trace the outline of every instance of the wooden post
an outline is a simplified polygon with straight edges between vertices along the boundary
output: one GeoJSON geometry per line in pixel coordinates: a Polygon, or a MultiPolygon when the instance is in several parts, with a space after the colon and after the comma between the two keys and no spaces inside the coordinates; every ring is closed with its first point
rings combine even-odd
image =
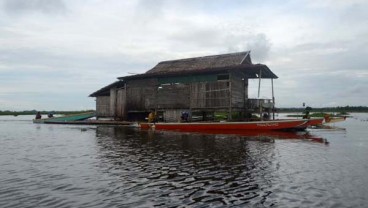
{"type": "Polygon", "coordinates": [[[232,119],[232,76],[230,72],[229,75],[229,110],[228,121],[231,121],[232,119]]]}
{"type": "Polygon", "coordinates": [[[274,91],[273,78],[271,78],[272,92],[272,99],[273,105],[272,109],[273,115],[273,120],[275,120],[275,102],[274,91]]]}
{"type": "Polygon", "coordinates": [[[111,88],[110,91],[110,117],[111,117],[115,119],[116,113],[116,98],[117,100],[116,96],[117,98],[116,93],[117,91],[115,87],[113,88],[111,88]]]}
{"type": "Polygon", "coordinates": [[[262,72],[260,67],[259,74],[259,78],[258,93],[258,97],[259,107],[260,119],[263,120],[262,113],[262,108],[260,100],[260,88],[261,84],[262,72]]]}
{"type": "Polygon", "coordinates": [[[123,103],[122,110],[123,120],[127,120],[127,114],[126,110],[127,100],[127,85],[125,82],[124,87],[124,93],[123,100],[124,98],[123,103]]]}
{"type": "Polygon", "coordinates": [[[245,78],[242,78],[243,84],[243,114],[242,118],[243,120],[247,117],[245,117],[247,113],[248,109],[245,108],[247,108],[246,101],[246,89],[247,91],[246,87],[245,78]]]}
{"type": "Polygon", "coordinates": [[[261,72],[262,74],[261,70],[261,68],[259,74],[259,79],[258,92],[258,100],[260,97],[260,91],[261,81],[261,76],[262,76],[261,72]]]}

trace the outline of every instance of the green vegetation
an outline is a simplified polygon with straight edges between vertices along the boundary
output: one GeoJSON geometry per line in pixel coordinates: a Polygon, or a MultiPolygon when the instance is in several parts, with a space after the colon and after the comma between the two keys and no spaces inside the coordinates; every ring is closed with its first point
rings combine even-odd
{"type": "MultiPolygon", "coordinates": [[[[368,107],[366,106],[347,106],[343,107],[337,106],[339,107],[331,107],[317,108],[313,108],[309,111],[312,112],[333,112],[337,113],[341,115],[346,115],[348,111],[349,112],[368,112],[368,107]]],[[[297,112],[304,112],[305,110],[305,108],[277,108],[277,111],[282,113],[297,112]]]]}
{"type": "MultiPolygon", "coordinates": [[[[22,115],[37,115],[35,114],[39,111],[34,110],[18,111],[10,111],[6,110],[8,111],[0,111],[0,116],[11,115],[15,116],[22,115]]],[[[73,114],[85,113],[90,112],[94,112],[94,110],[86,110],[84,111],[40,111],[42,115],[43,114],[47,114],[51,112],[52,113],[55,115],[56,114],[64,115],[73,114]]]]}
{"type": "MultiPolygon", "coordinates": [[[[227,120],[228,118],[228,113],[226,112],[214,112],[214,120],[216,121],[220,121],[227,120]]],[[[237,112],[233,112],[232,115],[232,120],[234,121],[239,120],[243,120],[243,116],[242,113],[237,112]]],[[[259,119],[259,117],[257,113],[253,113],[252,115],[251,113],[251,118],[248,119],[251,119],[255,120],[259,119]]]]}
{"type": "MultiPolygon", "coordinates": [[[[331,115],[331,113],[315,112],[317,113],[313,113],[308,116],[313,117],[324,117],[326,113],[327,114],[330,114],[331,116],[343,116],[348,115],[347,113],[341,114],[342,113],[333,114],[331,115]]],[[[306,114],[289,114],[291,115],[287,115],[287,117],[301,117],[305,115],[306,114]]]]}

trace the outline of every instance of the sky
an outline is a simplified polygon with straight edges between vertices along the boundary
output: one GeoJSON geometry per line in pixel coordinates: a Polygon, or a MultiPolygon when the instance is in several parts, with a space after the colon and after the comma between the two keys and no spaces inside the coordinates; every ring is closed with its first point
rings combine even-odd
{"type": "MultiPolygon", "coordinates": [[[[266,0],[262,1],[252,0],[181,0],[19,0],[0,0],[0,110],[83,110],[95,108],[95,100],[87,95],[113,82],[119,77],[146,72],[161,61],[251,50],[252,62],[265,64],[280,78],[273,81],[277,107],[302,107],[303,102],[312,107],[359,106],[368,106],[368,0],[266,0]]],[[[271,90],[270,80],[262,80],[261,98],[271,98],[271,90]]],[[[257,98],[258,81],[254,80],[250,83],[250,97],[257,98]]]]}

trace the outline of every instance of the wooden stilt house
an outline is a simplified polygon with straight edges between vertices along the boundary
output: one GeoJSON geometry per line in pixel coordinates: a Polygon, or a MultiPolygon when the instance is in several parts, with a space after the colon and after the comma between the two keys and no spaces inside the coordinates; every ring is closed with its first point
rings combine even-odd
{"type": "Polygon", "coordinates": [[[248,79],[274,79],[279,78],[265,65],[252,63],[249,51],[243,52],[192,58],[160,62],[150,70],[143,74],[122,77],[118,77],[119,81],[113,83],[91,94],[90,97],[96,97],[96,107],[97,115],[101,117],[112,117],[116,119],[127,120],[144,120],[152,109],[158,113],[160,119],[164,121],[179,121],[183,112],[187,112],[192,120],[209,120],[214,119],[214,112],[221,113],[227,116],[227,120],[241,119],[245,119],[248,113],[263,111],[261,107],[271,109],[274,105],[274,101],[273,94],[271,99],[250,99],[248,96],[248,79]]]}

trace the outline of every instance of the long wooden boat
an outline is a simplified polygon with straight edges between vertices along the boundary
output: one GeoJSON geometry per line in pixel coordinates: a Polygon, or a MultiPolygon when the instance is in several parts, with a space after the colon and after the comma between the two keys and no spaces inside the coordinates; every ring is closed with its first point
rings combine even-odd
{"type": "Polygon", "coordinates": [[[306,123],[295,128],[293,129],[298,130],[304,130],[308,127],[318,127],[323,125],[324,118],[309,118],[307,123],[306,123]]]}
{"type": "Polygon", "coordinates": [[[143,129],[171,130],[186,130],[190,131],[197,130],[225,130],[223,131],[230,130],[302,130],[308,127],[309,119],[294,119],[292,120],[282,120],[262,121],[240,122],[200,122],[178,123],[140,123],[140,127],[143,129]]]}
{"type": "Polygon", "coordinates": [[[325,118],[325,122],[328,123],[332,123],[341,122],[346,120],[346,116],[342,117],[332,117],[326,116],[325,118]]]}
{"type": "Polygon", "coordinates": [[[323,124],[324,120],[324,118],[310,118],[308,122],[308,126],[321,126],[323,124]]]}
{"type": "Polygon", "coordinates": [[[33,119],[33,123],[56,123],[65,122],[76,121],[80,121],[85,120],[91,118],[95,116],[95,113],[93,112],[89,112],[87,113],[75,114],[67,115],[59,117],[55,117],[42,119],[33,119]]]}

